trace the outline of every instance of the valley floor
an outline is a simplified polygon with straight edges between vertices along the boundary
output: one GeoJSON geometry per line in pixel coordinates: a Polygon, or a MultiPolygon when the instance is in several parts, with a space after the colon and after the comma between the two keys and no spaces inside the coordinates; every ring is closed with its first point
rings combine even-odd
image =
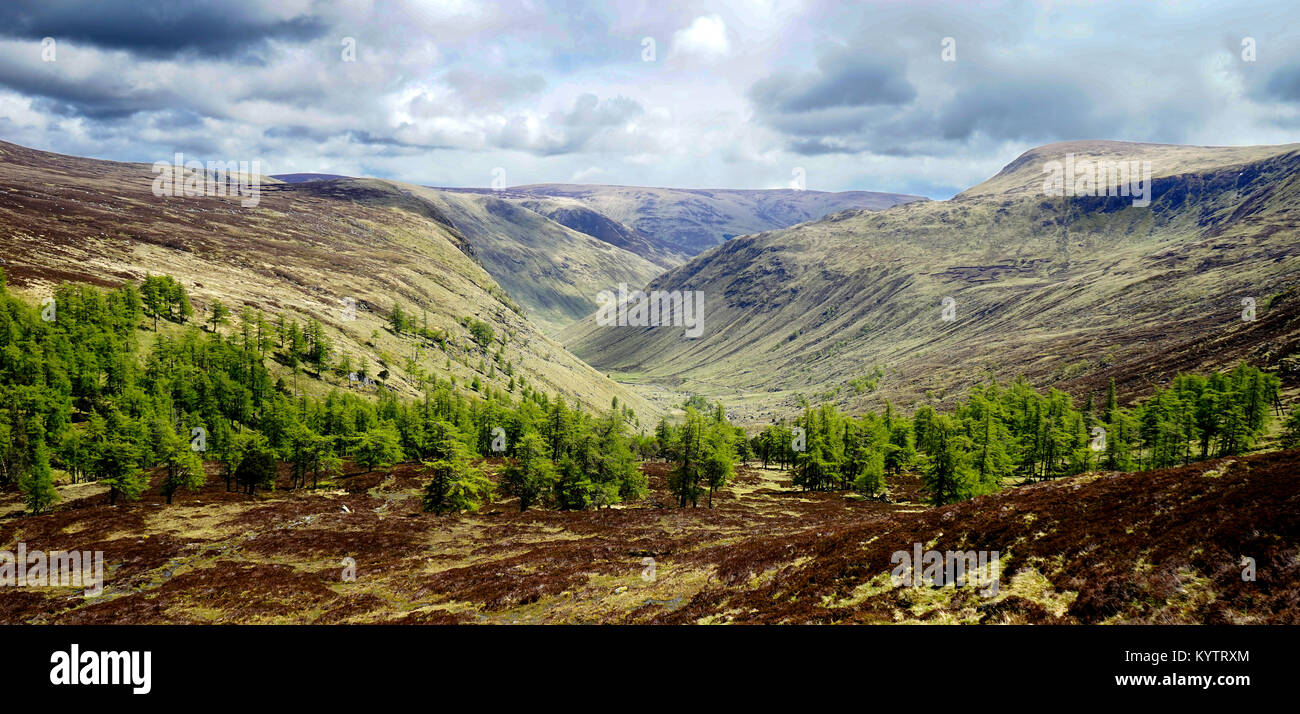
{"type": "Polygon", "coordinates": [[[63,500],[50,515],[24,517],[15,494],[0,494],[0,550],[102,550],[106,561],[103,593],[89,599],[73,588],[0,587],[0,623],[829,623],[833,622],[1030,623],[1300,623],[1300,450],[1216,460],[1179,468],[1128,474],[1092,474],[1015,488],[953,506],[931,508],[920,504],[919,481],[909,474],[890,479],[891,502],[869,501],[847,493],[806,493],[793,490],[786,473],[752,463],[739,468],[735,483],[714,497],[714,508],[677,509],[666,489],[666,463],[646,463],[652,493],[641,502],[594,512],[519,511],[513,499],[486,506],[477,514],[440,517],[420,512],[421,467],[413,464],[346,478],[319,490],[278,490],[253,497],[229,492],[215,475],[200,494],[178,494],[174,505],[164,505],[155,487],[140,501],[108,506],[105,491],[94,483],[61,487],[63,500]],[[1003,572],[998,594],[986,598],[970,587],[892,587],[892,554],[920,543],[926,550],[999,550],[1003,572]],[[1243,558],[1255,559],[1255,580],[1243,580],[1243,558]],[[355,579],[345,578],[348,557],[355,562],[355,579]]]}

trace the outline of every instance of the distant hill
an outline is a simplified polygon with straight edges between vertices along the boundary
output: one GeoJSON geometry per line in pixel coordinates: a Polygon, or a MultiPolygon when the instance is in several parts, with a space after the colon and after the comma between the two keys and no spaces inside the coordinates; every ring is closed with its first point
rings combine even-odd
{"type": "Polygon", "coordinates": [[[317,173],[291,173],[289,174],[276,174],[271,177],[286,183],[302,183],[311,181],[315,181],[339,179],[351,178],[352,177],[342,175],[317,173]]]}
{"type": "Polygon", "coordinates": [[[639,255],[665,268],[675,267],[685,262],[691,256],[668,248],[653,236],[614,220],[572,199],[555,198],[520,201],[521,205],[571,229],[584,233],[639,255]]]}
{"type": "MultiPolygon", "coordinates": [[[[495,189],[437,188],[391,182],[438,205],[439,209],[475,249],[476,257],[542,327],[554,333],[596,310],[595,294],[622,283],[640,287],[662,272],[680,265],[697,253],[738,234],[785,227],[845,209],[877,209],[926,198],[858,191],[838,193],[785,190],[695,190],[550,184],[495,189]]],[[[329,174],[300,173],[277,175],[273,178],[294,184],[350,179],[329,174]]]]}
{"type": "Polygon", "coordinates": [[[679,329],[601,327],[588,318],[561,335],[575,353],[604,372],[627,372],[650,384],[727,400],[756,422],[796,410],[801,399],[832,399],[849,407],[880,407],[884,398],[911,404],[929,394],[940,401],[983,379],[1028,376],[1032,383],[1097,394],[1113,376],[1125,394],[1144,393],[1177,370],[1189,371],[1223,366],[1241,358],[1270,366],[1300,352],[1300,230],[1300,146],[1217,148],[1074,141],[1037,148],[1015,160],[996,176],[950,200],[917,202],[874,212],[846,211],[794,227],[734,238],[654,280],[652,288],[704,292],[706,333],[698,340],[684,340],[679,329]],[[1124,158],[1152,164],[1151,204],[1143,209],[1124,196],[1051,197],[1043,195],[1044,165],[1071,153],[1078,159],[1124,158]],[[1255,321],[1241,319],[1247,298],[1255,307],[1255,321]],[[944,298],[952,298],[953,321],[943,320],[944,298]]]}
{"type": "Polygon", "coordinates": [[[765,190],[689,189],[563,184],[537,184],[511,187],[505,192],[512,195],[572,200],[656,240],[662,250],[694,255],[735,236],[788,227],[847,209],[877,210],[904,203],[929,200],[919,196],[861,191],[835,193],[787,189],[765,190]]]}
{"type": "Polygon", "coordinates": [[[554,332],[593,312],[597,308],[596,293],[621,283],[642,285],[666,269],[634,252],[551,219],[540,212],[489,193],[453,192],[402,184],[404,189],[436,209],[472,246],[475,257],[502,287],[527,310],[530,319],[549,332],[554,332]]]}

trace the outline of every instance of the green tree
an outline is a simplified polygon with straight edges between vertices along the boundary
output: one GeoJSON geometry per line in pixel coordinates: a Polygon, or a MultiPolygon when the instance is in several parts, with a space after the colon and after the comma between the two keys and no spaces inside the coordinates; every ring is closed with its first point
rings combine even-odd
{"type": "Polygon", "coordinates": [[[865,450],[860,458],[860,467],[854,482],[854,489],[866,497],[876,497],[884,493],[886,488],[885,473],[885,457],[883,452],[874,450],[865,450]]]}
{"type": "Polygon", "coordinates": [[[119,496],[128,500],[137,500],[147,484],[139,468],[139,449],[120,432],[106,434],[104,440],[96,445],[93,458],[93,470],[100,483],[109,488],[109,503],[114,506],[119,496]]]}
{"type": "Polygon", "coordinates": [[[186,445],[169,454],[165,464],[167,470],[161,485],[161,491],[168,504],[172,504],[174,493],[182,488],[196,493],[205,485],[207,477],[202,460],[197,452],[191,449],[186,445]]]}
{"type": "MultiPolygon", "coordinates": [[[[521,512],[538,502],[556,486],[557,477],[554,466],[549,460],[546,453],[546,445],[538,434],[532,431],[527,431],[515,443],[515,461],[502,470],[502,482],[506,492],[519,499],[521,512]]],[[[560,497],[561,502],[567,502],[568,494],[561,492],[560,497]]]]}
{"type": "Polygon", "coordinates": [[[395,302],[392,310],[390,314],[390,325],[394,333],[400,335],[408,331],[409,325],[407,316],[400,303],[395,302]]]}
{"type": "Polygon", "coordinates": [[[584,510],[596,503],[599,487],[591,478],[578,460],[567,454],[560,461],[554,487],[557,507],[566,510],[584,510]]]}
{"type": "Polygon", "coordinates": [[[928,421],[925,431],[929,463],[923,474],[923,480],[930,494],[931,504],[938,505],[952,503],[976,495],[973,487],[974,475],[970,467],[969,439],[961,434],[951,417],[944,415],[935,415],[928,421]]]}
{"type": "Polygon", "coordinates": [[[48,451],[42,433],[38,433],[33,440],[33,453],[30,471],[19,478],[19,487],[23,495],[28,512],[34,515],[45,513],[59,498],[59,494],[53,483],[48,451]]]}
{"type": "Polygon", "coordinates": [[[697,506],[701,488],[700,484],[704,476],[706,426],[704,418],[693,406],[687,406],[685,420],[675,435],[672,445],[675,467],[670,471],[668,480],[671,491],[678,500],[679,506],[684,508],[689,502],[693,507],[697,506]]]}
{"type": "Polygon", "coordinates": [[[219,300],[214,299],[210,307],[210,321],[212,326],[211,330],[213,333],[217,332],[219,325],[228,323],[228,318],[230,314],[230,310],[219,300]]]}
{"type": "Polygon", "coordinates": [[[491,501],[494,485],[477,469],[470,466],[465,458],[453,458],[424,463],[431,476],[423,491],[423,510],[441,515],[449,512],[476,511],[482,503],[491,501]]]}
{"type": "Polygon", "coordinates": [[[709,485],[708,507],[713,508],[713,496],[716,491],[726,486],[734,473],[734,450],[720,429],[715,428],[706,436],[702,458],[702,474],[705,481],[709,485]]]}
{"type": "Polygon", "coordinates": [[[258,435],[259,438],[250,439],[245,444],[234,474],[235,482],[247,491],[248,495],[253,495],[258,487],[268,488],[273,487],[278,470],[278,458],[264,438],[258,435]]]}
{"type": "Polygon", "coordinates": [[[391,422],[385,422],[361,434],[358,438],[354,451],[357,463],[366,467],[368,473],[378,467],[386,468],[399,461],[404,457],[400,442],[400,436],[391,422]]]}

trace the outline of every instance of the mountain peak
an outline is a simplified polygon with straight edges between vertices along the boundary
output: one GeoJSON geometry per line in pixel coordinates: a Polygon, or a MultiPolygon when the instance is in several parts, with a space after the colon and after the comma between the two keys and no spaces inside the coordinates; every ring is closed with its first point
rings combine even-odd
{"type": "Polygon", "coordinates": [[[1234,146],[1202,146],[1099,140],[1080,140],[1046,144],[1027,150],[991,178],[958,194],[955,198],[966,198],[979,195],[1041,192],[1047,164],[1052,161],[1064,161],[1072,154],[1076,161],[1127,161],[1150,162],[1151,174],[1154,178],[1207,171],[1235,165],[1241,165],[1300,150],[1300,143],[1272,145],[1234,146]]]}

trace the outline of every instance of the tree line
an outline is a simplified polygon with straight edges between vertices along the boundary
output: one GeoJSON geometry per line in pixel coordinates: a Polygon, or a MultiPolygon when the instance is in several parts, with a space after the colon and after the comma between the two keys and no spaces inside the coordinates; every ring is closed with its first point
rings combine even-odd
{"type": "MultiPolygon", "coordinates": [[[[186,323],[194,311],[182,285],[165,275],[107,290],[72,284],[56,289],[52,311],[41,310],[8,293],[0,271],[0,488],[19,487],[31,513],[44,512],[57,500],[52,469],[107,486],[110,503],[141,496],[149,472],[161,470],[161,491],[169,503],[180,490],[196,490],[208,480],[203,461],[213,462],[228,491],[272,488],[282,467],[292,488],[307,487],[403,462],[421,461],[425,475],[424,508],[437,513],[472,510],[493,498],[497,487],[473,463],[477,457],[504,457],[499,487],[526,508],[595,509],[644,498],[649,486],[638,461],[660,457],[669,463],[668,486],[679,507],[706,505],[734,478],[736,463],[753,458],[791,470],[796,487],[818,491],[854,489],[871,498],[886,495],[889,474],[920,472],[933,503],[949,503],[996,490],[1009,480],[1042,480],[1098,469],[1125,471],[1165,467],[1254,449],[1279,413],[1277,376],[1247,365],[1208,375],[1180,375],[1132,408],[1119,405],[1113,381],[1100,405],[1090,396],[1081,408],[1061,390],[1037,391],[1024,381],[979,386],[946,414],[924,405],[907,418],[887,403],[883,413],[844,414],[832,404],[809,406],[791,424],[771,424],[751,438],[728,421],[724,407],[692,396],[677,424],[663,418],[651,433],[637,433],[636,414],[615,399],[606,412],[590,413],[517,381],[499,349],[493,360],[512,376],[508,391],[474,383],[468,394],[451,379],[420,375],[421,398],[401,398],[387,389],[370,398],[336,388],[317,398],[298,392],[297,365],[352,369],[350,359],[331,360],[332,347],[319,321],[299,322],[242,308],[238,328],[222,332],[231,311],[214,300],[202,328],[186,323]],[[293,387],[268,368],[278,362],[293,369],[293,387]],[[181,327],[159,332],[159,321],[181,327]]],[[[469,319],[462,323],[486,354],[495,342],[489,325],[469,319]]],[[[1299,406],[1283,422],[1282,446],[1300,447],[1299,406]]],[[[398,312],[394,330],[442,338],[398,312]]]]}
{"type": "MultiPolygon", "coordinates": [[[[332,348],[317,320],[300,325],[244,308],[238,329],[222,332],[229,310],[214,300],[210,321],[159,332],[155,319],[184,324],[193,311],[182,285],[163,275],[110,290],[67,284],[55,290],[53,319],[8,292],[0,271],[0,488],[18,486],[33,514],[48,510],[58,497],[51,471],[60,467],[74,480],[94,480],[108,487],[110,503],[139,497],[147,485],[146,473],[161,468],[163,493],[170,503],[175,492],[200,488],[207,480],[203,461],[215,462],[228,491],[272,488],[283,464],[294,489],[341,477],[349,460],[360,473],[404,461],[421,461],[430,477],[423,499],[429,511],[471,510],[492,497],[493,486],[470,462],[477,456],[513,458],[503,477],[504,490],[520,498],[521,509],[539,503],[567,509],[596,508],[644,496],[647,484],[638,466],[633,411],[614,402],[606,413],[590,414],[528,386],[521,377],[519,397],[486,385],[467,396],[451,379],[422,378],[423,398],[406,400],[385,389],[372,399],[335,388],[320,398],[301,394],[267,369],[272,361],[296,367],[300,358],[324,370],[332,348]]],[[[485,322],[467,324],[475,340],[489,346],[494,338],[485,322]]]]}
{"type": "MultiPolygon", "coordinates": [[[[791,424],[770,424],[752,439],[752,450],[764,462],[791,468],[794,484],[806,490],[856,489],[868,496],[882,496],[886,490],[885,475],[914,469],[921,474],[933,504],[950,503],[998,490],[1007,480],[1036,481],[1096,470],[1129,471],[1164,468],[1248,451],[1259,445],[1271,420],[1281,414],[1278,376],[1243,363],[1231,370],[1206,375],[1182,374],[1133,407],[1120,406],[1113,379],[1100,405],[1090,395],[1080,408],[1067,393],[1054,389],[1041,393],[1021,378],[1005,386],[994,383],[977,386],[947,414],[923,404],[910,418],[899,416],[887,402],[883,413],[867,413],[855,418],[842,413],[832,404],[809,407],[791,424]]],[[[1286,418],[1280,443],[1285,448],[1300,447],[1300,409],[1297,405],[1286,418]]]]}

